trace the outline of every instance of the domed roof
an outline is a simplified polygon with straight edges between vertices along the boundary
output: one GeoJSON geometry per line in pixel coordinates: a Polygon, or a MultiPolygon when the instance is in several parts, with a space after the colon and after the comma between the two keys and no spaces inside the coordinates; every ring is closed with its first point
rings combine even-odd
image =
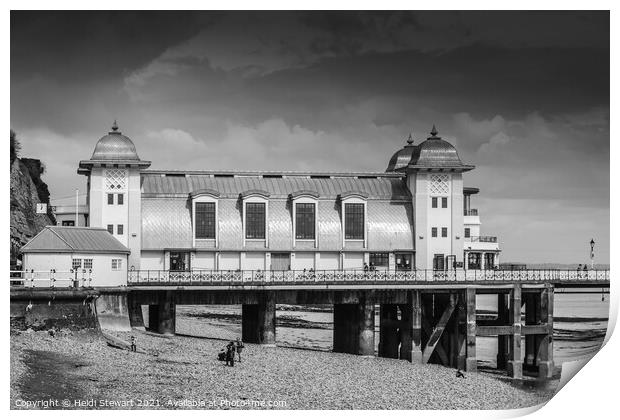
{"type": "Polygon", "coordinates": [[[410,133],[406,146],[394,153],[389,162],[386,172],[390,172],[401,171],[407,168],[410,162],[413,158],[417,151],[418,147],[413,144],[413,139],[410,133]]]}
{"type": "Polygon", "coordinates": [[[450,168],[455,167],[460,167],[464,166],[454,146],[448,142],[437,136],[438,133],[434,125],[429,137],[419,145],[419,156],[416,162],[410,162],[419,167],[446,167],[450,168]]]}
{"type": "Polygon", "coordinates": [[[386,172],[398,171],[402,171],[408,168],[416,168],[420,169],[429,168],[437,168],[458,169],[462,171],[467,171],[473,169],[473,166],[463,164],[454,146],[437,135],[438,133],[434,125],[429,138],[418,145],[414,146],[411,137],[406,146],[394,154],[391,159],[386,172]]]}
{"type": "Polygon", "coordinates": [[[131,140],[131,139],[121,133],[118,129],[118,127],[115,120],[111,132],[101,138],[96,145],[91,160],[134,160],[139,161],[135,146],[131,140]]]}

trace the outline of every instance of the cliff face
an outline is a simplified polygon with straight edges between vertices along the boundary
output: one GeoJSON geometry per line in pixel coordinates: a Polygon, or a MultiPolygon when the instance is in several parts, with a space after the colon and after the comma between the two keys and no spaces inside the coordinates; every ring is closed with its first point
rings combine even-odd
{"type": "Polygon", "coordinates": [[[43,167],[40,161],[36,159],[24,159],[16,158],[11,162],[10,185],[10,230],[11,252],[11,266],[14,264],[17,252],[26,242],[42,230],[46,225],[55,225],[55,220],[49,204],[49,193],[47,185],[40,179],[43,172],[43,167]],[[48,214],[36,214],[36,203],[48,203],[48,214]]]}

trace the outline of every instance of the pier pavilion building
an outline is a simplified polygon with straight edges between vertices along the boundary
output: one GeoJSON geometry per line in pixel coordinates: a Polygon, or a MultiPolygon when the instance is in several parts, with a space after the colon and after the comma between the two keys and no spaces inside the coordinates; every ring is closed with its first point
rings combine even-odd
{"type": "Polygon", "coordinates": [[[362,270],[366,264],[381,270],[408,270],[423,269],[450,270],[455,268],[488,269],[498,265],[499,248],[496,237],[481,236],[478,212],[470,207],[471,196],[479,191],[475,188],[464,187],[463,175],[475,167],[462,162],[455,147],[440,137],[434,127],[427,139],[417,144],[410,137],[404,147],[393,154],[384,172],[283,172],[188,170],[150,170],[151,162],[140,159],[134,144],[114,123],[112,130],[98,141],[90,159],[80,161],[78,173],[87,176],[87,201],[90,226],[104,228],[130,250],[128,268],[136,270],[191,271],[202,270],[362,270]]]}

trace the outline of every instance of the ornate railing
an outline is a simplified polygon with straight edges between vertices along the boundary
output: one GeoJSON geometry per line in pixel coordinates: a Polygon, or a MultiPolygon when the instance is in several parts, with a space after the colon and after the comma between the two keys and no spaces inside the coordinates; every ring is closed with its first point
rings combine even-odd
{"type": "Polygon", "coordinates": [[[480,242],[497,243],[497,241],[498,241],[496,236],[472,236],[468,238],[465,238],[465,241],[474,242],[480,242]]]}
{"type": "Polygon", "coordinates": [[[128,285],[240,285],[301,284],[397,283],[412,282],[475,282],[479,281],[498,282],[571,282],[580,283],[609,281],[609,270],[480,270],[460,270],[425,270],[403,271],[374,270],[370,271],[358,270],[288,270],[284,271],[268,270],[202,270],[188,271],[142,270],[128,271],[128,285]]]}

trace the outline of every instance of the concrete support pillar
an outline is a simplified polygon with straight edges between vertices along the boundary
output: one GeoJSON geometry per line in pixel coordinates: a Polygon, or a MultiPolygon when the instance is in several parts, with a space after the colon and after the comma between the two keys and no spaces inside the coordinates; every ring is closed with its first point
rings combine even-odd
{"type": "Polygon", "coordinates": [[[374,302],[369,296],[361,296],[359,304],[334,304],[334,316],[333,349],[335,352],[339,352],[369,356],[374,356],[374,331],[375,327],[374,318],[374,302]]]}
{"type": "Polygon", "coordinates": [[[379,357],[395,358],[399,358],[399,345],[401,340],[399,328],[400,321],[398,319],[398,305],[392,304],[384,304],[380,306],[380,336],[378,353],[379,357]]]}
{"type": "Polygon", "coordinates": [[[509,336],[510,341],[509,358],[507,369],[508,375],[514,378],[521,379],[522,377],[522,366],[523,362],[521,352],[521,288],[521,284],[515,284],[510,295],[510,323],[513,328],[513,334],[509,336]]]}
{"type": "Polygon", "coordinates": [[[543,336],[539,344],[538,355],[538,374],[539,378],[551,378],[553,375],[554,366],[553,353],[553,318],[554,296],[554,290],[553,285],[547,285],[541,296],[541,322],[548,326],[547,335],[543,336]]]}
{"type": "Polygon", "coordinates": [[[276,305],[274,292],[264,292],[259,298],[259,304],[246,304],[242,305],[242,340],[251,343],[260,344],[268,346],[275,346],[276,342],[276,305]]]}
{"type": "Polygon", "coordinates": [[[354,328],[357,333],[356,315],[357,313],[357,304],[334,304],[333,323],[333,351],[336,352],[356,354],[357,352],[357,334],[353,332],[354,328]]]}
{"type": "MultiPolygon", "coordinates": [[[[497,369],[506,369],[508,360],[509,350],[509,335],[498,335],[497,342],[498,346],[497,359],[497,369]]],[[[510,316],[508,294],[504,293],[498,293],[498,325],[503,325],[501,326],[509,325],[510,316]]]]}
{"type": "Polygon", "coordinates": [[[148,311],[149,315],[148,330],[151,331],[156,332],[158,331],[159,321],[159,305],[148,305],[149,309],[148,311]]]}
{"type": "Polygon", "coordinates": [[[131,327],[136,329],[145,330],[144,320],[143,318],[142,307],[138,301],[130,294],[128,296],[128,307],[130,323],[131,327]]]}
{"type": "Polygon", "coordinates": [[[165,292],[163,299],[158,306],[158,333],[166,335],[175,335],[176,308],[176,304],[172,292],[165,292]]]}
{"type": "Polygon", "coordinates": [[[466,291],[467,331],[466,346],[466,358],[465,367],[467,371],[477,371],[476,344],[476,289],[472,288],[467,288],[466,291]]]}
{"type": "MultiPolygon", "coordinates": [[[[541,320],[540,315],[541,293],[538,291],[523,293],[523,299],[525,302],[525,325],[539,325],[541,320]]],[[[542,336],[538,335],[530,334],[525,336],[525,347],[524,368],[530,370],[537,370],[537,352],[542,336]]]]}
{"type": "Polygon", "coordinates": [[[410,302],[411,312],[408,314],[411,318],[411,354],[409,360],[413,363],[423,363],[422,340],[422,298],[420,290],[414,290],[409,293],[408,299],[410,302]]]}
{"type": "Polygon", "coordinates": [[[365,356],[374,356],[375,352],[375,309],[374,300],[366,296],[365,296],[358,306],[358,315],[359,319],[358,326],[358,354],[365,356]]]}
{"type": "Polygon", "coordinates": [[[406,304],[397,305],[400,310],[401,316],[398,332],[397,332],[400,345],[398,351],[398,358],[401,359],[411,361],[412,341],[412,308],[410,303],[406,304]]]}
{"type": "Polygon", "coordinates": [[[458,369],[467,369],[467,310],[466,293],[458,293],[458,300],[456,318],[454,336],[454,342],[456,354],[456,358],[453,362],[458,369]]]}

